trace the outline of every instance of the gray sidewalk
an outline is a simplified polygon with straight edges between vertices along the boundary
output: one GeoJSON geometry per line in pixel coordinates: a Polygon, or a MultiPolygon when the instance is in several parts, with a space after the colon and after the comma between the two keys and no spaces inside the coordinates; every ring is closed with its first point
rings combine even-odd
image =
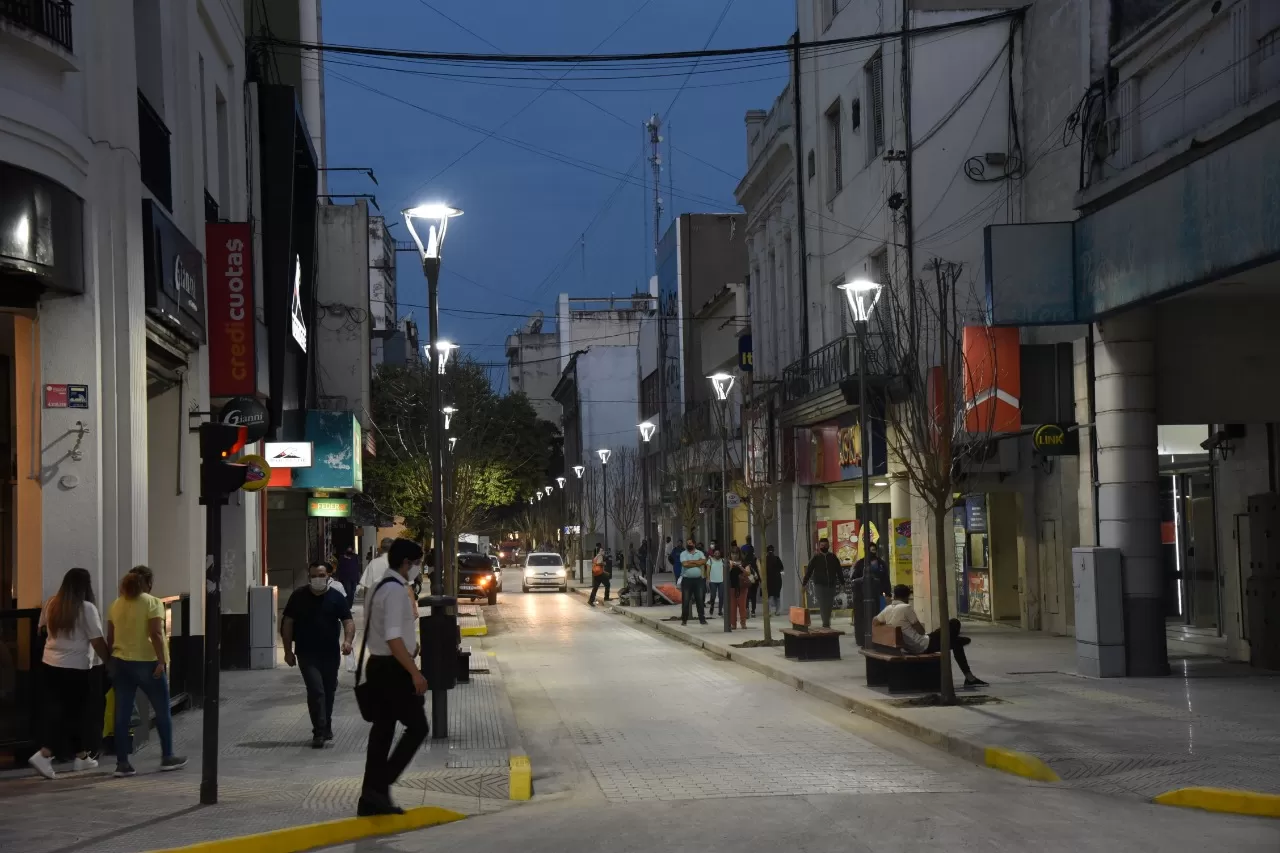
{"type": "MultiPolygon", "coordinates": [[[[108,756],[98,770],[45,780],[26,770],[0,774],[0,833],[6,849],[31,853],[80,850],[107,853],[163,848],[354,816],[362,777],[368,726],[360,717],[351,691],[354,675],[342,671],[334,715],[335,741],[323,751],[309,748],[311,729],[300,674],[280,663],[274,671],[223,672],[222,691],[219,805],[200,807],[202,714],[192,711],[175,717],[175,750],[191,759],[186,769],[172,773],[158,773],[159,749],[156,736],[133,757],[139,775],[128,780],[109,777],[115,762],[108,756]]],[[[428,740],[392,794],[401,806],[434,805],[472,815],[508,808],[509,750],[520,743],[498,668],[474,637],[466,639],[475,656],[489,662],[490,673],[472,675],[471,684],[460,684],[449,694],[450,737],[443,741],[428,740]]]]}
{"type": "MultiPolygon", "coordinates": [[[[679,607],[613,608],[619,613],[892,727],[979,762],[987,745],[1015,750],[1039,757],[1067,784],[1109,794],[1126,794],[1149,798],[1169,790],[1197,785],[1280,793],[1280,676],[1209,658],[1173,659],[1174,676],[1157,679],[1090,679],[1075,674],[1074,640],[967,622],[963,631],[974,639],[967,652],[975,673],[991,684],[981,692],[1000,701],[973,707],[905,707],[901,698],[866,687],[863,660],[854,646],[848,622],[832,626],[850,631],[841,639],[842,661],[801,663],[784,659],[781,648],[734,649],[732,645],[764,637],[759,618],[749,620],[749,628],[725,634],[718,618],[707,626],[665,620],[678,616],[679,607]]],[[[772,620],[775,640],[788,625],[785,616],[772,620]]]]}

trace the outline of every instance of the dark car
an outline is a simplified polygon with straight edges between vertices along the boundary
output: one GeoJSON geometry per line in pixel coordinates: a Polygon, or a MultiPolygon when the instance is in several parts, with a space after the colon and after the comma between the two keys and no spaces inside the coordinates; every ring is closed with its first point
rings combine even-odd
{"type": "Polygon", "coordinates": [[[475,553],[458,554],[458,598],[487,599],[488,604],[497,605],[498,581],[492,562],[487,555],[475,553]]]}

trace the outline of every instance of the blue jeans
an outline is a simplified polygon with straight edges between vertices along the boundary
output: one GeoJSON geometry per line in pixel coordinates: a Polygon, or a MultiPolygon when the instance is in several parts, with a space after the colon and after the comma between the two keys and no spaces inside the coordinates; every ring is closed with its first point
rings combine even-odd
{"type": "Polygon", "coordinates": [[[716,581],[708,581],[709,595],[709,603],[708,607],[709,611],[714,612],[718,598],[722,610],[725,603],[722,591],[723,583],[716,581]]]}
{"type": "MultiPolygon", "coordinates": [[[[134,661],[115,659],[112,685],[115,697],[115,731],[114,736],[118,763],[125,764],[129,762],[132,751],[132,738],[130,734],[130,722],[134,709],[137,689],[141,689],[151,703],[156,719],[156,727],[162,750],[162,757],[173,757],[172,728],[169,690],[166,676],[156,678],[153,674],[156,665],[155,661],[134,661]]],[[[140,725],[148,725],[145,719],[140,725]]]]}

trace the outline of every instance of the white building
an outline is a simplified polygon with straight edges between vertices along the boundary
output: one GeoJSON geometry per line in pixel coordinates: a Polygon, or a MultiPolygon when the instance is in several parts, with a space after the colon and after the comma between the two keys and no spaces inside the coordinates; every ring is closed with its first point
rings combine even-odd
{"type": "Polygon", "coordinates": [[[544,332],[542,312],[535,312],[523,329],[507,336],[506,345],[508,388],[511,393],[524,393],[539,418],[559,425],[562,411],[552,395],[561,374],[559,336],[557,332],[544,332]]]}
{"type": "Polygon", "coordinates": [[[372,361],[375,366],[383,363],[384,357],[383,348],[385,339],[396,331],[398,306],[397,299],[396,242],[391,234],[384,216],[369,216],[368,237],[368,249],[369,307],[372,361]]]}

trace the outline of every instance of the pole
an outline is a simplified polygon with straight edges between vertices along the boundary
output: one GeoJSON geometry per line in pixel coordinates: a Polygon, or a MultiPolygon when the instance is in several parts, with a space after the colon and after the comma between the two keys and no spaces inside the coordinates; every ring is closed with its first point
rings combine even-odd
{"type": "Polygon", "coordinates": [[[578,480],[579,493],[578,504],[578,532],[577,545],[578,581],[581,585],[584,581],[584,571],[583,567],[584,553],[583,543],[585,534],[583,505],[585,497],[584,479],[580,476],[578,480]]]}
{"type": "MultiPolygon", "coordinates": [[[[643,511],[644,536],[642,541],[646,541],[650,536],[650,526],[649,483],[647,465],[647,454],[641,454],[640,459],[642,470],[643,511]]],[[[646,564],[643,568],[646,580],[645,605],[649,607],[653,606],[653,573],[652,569],[653,563],[652,544],[648,549],[646,564]]]]}
{"type": "MultiPolygon", "coordinates": [[[[728,609],[724,608],[725,600],[730,593],[730,568],[728,564],[729,516],[727,501],[727,424],[729,401],[726,394],[722,409],[721,438],[722,438],[721,471],[722,525],[720,557],[723,567],[722,572],[721,605],[723,617],[723,630],[726,634],[732,631],[732,621],[735,604],[728,609]]],[[[745,578],[740,577],[740,583],[745,582],[745,578]]]]}
{"type": "Polygon", "coordinates": [[[605,556],[607,561],[612,555],[609,540],[608,513],[607,462],[602,461],[603,477],[602,484],[603,488],[602,509],[604,529],[603,547],[605,556]]]}
{"type": "MultiPolygon", "coordinates": [[[[432,575],[430,603],[432,620],[447,620],[447,606],[453,602],[444,593],[444,573],[448,569],[449,559],[444,541],[443,470],[443,451],[442,376],[434,360],[441,358],[437,346],[439,338],[438,305],[439,258],[428,258],[423,261],[423,269],[428,282],[429,350],[433,355],[431,374],[431,461],[433,504],[432,510],[435,570],[432,575]]],[[[431,686],[432,725],[432,739],[445,739],[448,735],[448,687],[434,682],[431,686]]]]}
{"type": "MultiPolygon", "coordinates": [[[[202,764],[200,799],[201,805],[215,805],[218,801],[219,704],[220,674],[220,612],[221,544],[221,510],[226,498],[219,496],[206,504],[207,576],[205,603],[204,690],[202,764]]],[[[121,737],[123,733],[117,732],[116,736],[121,737]]]]}
{"type": "MultiPolygon", "coordinates": [[[[910,58],[910,32],[909,28],[910,8],[909,0],[903,0],[900,44],[901,79],[903,104],[902,108],[904,136],[903,165],[905,200],[902,212],[907,273],[909,320],[908,332],[912,341],[917,340],[915,304],[916,294],[915,287],[913,205],[913,139],[911,117],[912,82],[910,58]]],[[[884,287],[891,282],[878,282],[884,287]]]]}
{"type": "Polygon", "coordinates": [[[871,648],[871,622],[874,617],[874,587],[870,573],[869,549],[871,542],[870,497],[870,443],[868,429],[866,380],[867,340],[867,323],[859,320],[856,324],[859,343],[859,412],[862,479],[861,538],[863,555],[863,569],[862,586],[863,590],[862,615],[863,635],[861,639],[865,648],[871,648]]]}

